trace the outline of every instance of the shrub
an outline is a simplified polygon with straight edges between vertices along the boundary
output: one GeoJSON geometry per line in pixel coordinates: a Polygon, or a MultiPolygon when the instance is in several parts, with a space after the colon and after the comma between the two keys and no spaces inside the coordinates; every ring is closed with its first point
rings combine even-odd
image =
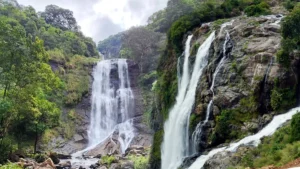
{"type": "Polygon", "coordinates": [[[297,3],[297,0],[285,0],[287,1],[283,2],[283,6],[288,10],[290,11],[294,8],[297,3]]]}
{"type": "Polygon", "coordinates": [[[134,169],[146,169],[148,165],[148,157],[146,156],[135,156],[131,155],[130,157],[129,155],[129,158],[132,162],[133,160],[134,165],[134,169]]]}
{"type": "Polygon", "coordinates": [[[295,51],[299,51],[300,49],[300,6],[296,6],[290,14],[286,17],[282,23],[282,31],[281,33],[283,38],[282,39],[281,44],[282,48],[277,54],[277,58],[279,62],[279,63],[288,68],[293,57],[299,57],[299,53],[298,55],[295,51]]]}
{"type": "MultiPolygon", "coordinates": [[[[295,105],[296,102],[295,87],[291,90],[290,88],[278,88],[280,87],[275,86],[273,90],[271,92],[271,107],[276,111],[285,110],[290,108],[295,105]]],[[[276,85],[276,81],[275,84],[276,85]]]]}
{"type": "Polygon", "coordinates": [[[100,161],[101,164],[103,165],[107,165],[109,168],[111,164],[115,162],[116,162],[116,158],[113,156],[103,156],[100,161]]]}
{"type": "Polygon", "coordinates": [[[261,2],[261,3],[256,5],[252,5],[246,8],[244,12],[249,16],[254,16],[265,15],[270,13],[269,9],[269,5],[265,2],[261,2]]]}
{"type": "Polygon", "coordinates": [[[294,141],[299,141],[300,139],[300,114],[297,114],[293,116],[291,123],[291,140],[294,141]]]}
{"type": "Polygon", "coordinates": [[[22,169],[22,167],[17,164],[11,163],[7,164],[2,166],[0,166],[0,169],[22,169]]]}

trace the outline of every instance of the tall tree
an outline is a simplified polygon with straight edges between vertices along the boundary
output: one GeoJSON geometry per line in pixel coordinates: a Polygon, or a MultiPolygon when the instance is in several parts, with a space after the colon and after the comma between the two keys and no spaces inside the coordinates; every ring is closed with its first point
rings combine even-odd
{"type": "Polygon", "coordinates": [[[122,43],[123,41],[122,50],[120,51],[121,57],[122,57],[134,59],[139,65],[142,73],[149,72],[148,67],[152,65],[151,63],[157,64],[155,63],[158,60],[154,58],[159,53],[159,42],[161,38],[161,34],[159,33],[154,32],[144,27],[134,27],[124,33],[122,43]]]}
{"type": "Polygon", "coordinates": [[[45,12],[42,12],[41,15],[45,20],[46,22],[47,23],[54,26],[59,28],[63,30],[79,31],[79,27],[77,24],[76,20],[73,15],[73,12],[67,9],[64,9],[59,7],[55,5],[49,5],[48,7],[47,5],[45,12]]]}

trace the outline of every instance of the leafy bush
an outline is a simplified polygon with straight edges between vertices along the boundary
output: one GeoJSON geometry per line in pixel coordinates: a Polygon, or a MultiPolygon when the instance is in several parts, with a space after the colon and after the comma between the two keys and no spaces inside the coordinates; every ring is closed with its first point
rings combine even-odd
{"type": "Polygon", "coordinates": [[[0,148],[0,164],[1,164],[5,163],[10,153],[11,152],[17,150],[17,148],[16,144],[13,139],[6,137],[5,138],[1,138],[0,141],[1,141],[0,148]]]}
{"type": "Polygon", "coordinates": [[[263,138],[261,144],[257,147],[252,149],[242,156],[241,165],[245,167],[259,168],[261,167],[270,165],[281,166],[300,157],[300,141],[299,143],[300,137],[299,133],[300,127],[299,129],[300,123],[300,115],[297,114],[292,117],[292,122],[286,126],[276,131],[273,136],[263,138]]]}
{"type": "Polygon", "coordinates": [[[297,114],[293,116],[291,123],[291,140],[294,141],[300,141],[300,114],[297,114]]]}
{"type": "Polygon", "coordinates": [[[150,166],[151,164],[150,168],[160,168],[161,166],[161,146],[163,139],[164,131],[162,130],[158,130],[160,131],[155,132],[153,140],[152,148],[151,153],[150,160],[149,160],[150,162],[150,166]]]}
{"type": "Polygon", "coordinates": [[[115,162],[116,162],[116,158],[113,156],[103,156],[102,158],[101,156],[100,163],[103,165],[107,165],[109,168],[111,164],[115,162]]]}
{"type": "Polygon", "coordinates": [[[286,110],[290,108],[295,105],[296,101],[295,88],[292,89],[292,90],[289,88],[285,88],[283,89],[276,86],[275,86],[273,90],[271,92],[271,105],[273,109],[273,110],[278,111],[282,110],[286,110]]]}
{"type": "Polygon", "coordinates": [[[283,38],[282,39],[281,44],[282,48],[277,54],[277,60],[283,65],[288,68],[290,65],[291,60],[295,57],[299,57],[300,43],[300,6],[296,6],[291,13],[287,16],[286,17],[282,23],[282,31],[281,33],[283,38]]]}
{"type": "Polygon", "coordinates": [[[283,5],[286,9],[290,11],[296,6],[297,2],[297,0],[285,0],[283,3],[283,5]]]}
{"type": "Polygon", "coordinates": [[[265,2],[261,2],[261,3],[256,5],[252,5],[246,8],[244,12],[249,16],[254,16],[265,15],[270,13],[269,9],[269,5],[265,2]]]}
{"type": "Polygon", "coordinates": [[[132,155],[128,157],[132,162],[133,160],[134,165],[134,169],[146,169],[148,165],[148,157],[146,156],[134,156],[132,155]]]}
{"type": "Polygon", "coordinates": [[[0,169],[22,169],[22,167],[17,164],[11,163],[9,164],[5,164],[7,165],[0,166],[0,169]]]}

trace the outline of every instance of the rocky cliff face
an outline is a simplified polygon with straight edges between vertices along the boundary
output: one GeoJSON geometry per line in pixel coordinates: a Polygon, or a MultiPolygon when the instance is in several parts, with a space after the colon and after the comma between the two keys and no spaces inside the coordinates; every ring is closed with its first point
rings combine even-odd
{"type": "MultiPolygon", "coordinates": [[[[195,57],[197,49],[205,40],[212,30],[216,30],[216,38],[209,52],[209,62],[199,82],[196,93],[196,99],[190,120],[190,137],[198,124],[205,119],[206,113],[210,100],[214,100],[208,123],[202,129],[202,133],[197,136],[197,155],[186,159],[182,167],[189,166],[196,158],[200,154],[214,147],[243,138],[245,136],[257,132],[271,120],[273,116],[295,106],[297,97],[295,94],[298,89],[298,82],[300,73],[299,66],[299,60],[295,59],[292,62],[291,67],[287,68],[280,65],[276,60],[276,54],[280,48],[281,37],[280,32],[280,27],[281,15],[274,15],[270,16],[250,17],[242,16],[226,20],[217,21],[203,25],[192,32],[193,36],[192,43],[190,61],[191,67],[194,63],[195,57]],[[210,89],[213,79],[214,73],[223,56],[223,47],[226,30],[230,34],[230,40],[226,46],[226,59],[215,79],[214,95],[210,89]],[[221,23],[232,21],[232,25],[225,27],[223,33],[219,31],[221,23]]],[[[230,158],[224,153],[217,156],[217,160],[208,161],[205,168],[217,168],[223,165],[223,159],[230,158]]],[[[154,145],[152,152],[151,164],[153,168],[160,168],[159,147],[154,145]]],[[[161,69],[163,74],[172,73],[176,73],[167,70],[176,70],[176,64],[163,64],[161,69]]],[[[153,113],[157,116],[163,116],[166,111],[163,104],[159,103],[157,107],[157,112],[153,113]]],[[[176,62],[176,55],[169,53],[168,57],[163,63],[176,62]]],[[[163,127],[159,126],[156,130],[155,138],[162,137],[163,127]]],[[[166,93],[161,92],[158,100],[165,97],[166,93]]],[[[176,81],[173,77],[170,81],[174,83],[176,81]]],[[[170,90],[172,85],[167,85],[170,90]]],[[[224,165],[223,169],[230,165],[224,165]]],[[[161,117],[156,121],[162,120],[161,117]]],[[[226,161],[234,160],[233,158],[226,161]]],[[[164,77],[165,80],[169,78],[164,77]]]]}
{"type": "MultiPolygon", "coordinates": [[[[88,136],[87,132],[89,127],[91,106],[91,97],[93,77],[92,78],[93,65],[90,68],[90,86],[89,93],[83,97],[82,101],[78,104],[77,104],[73,110],[76,112],[76,119],[74,119],[75,127],[74,125],[75,131],[71,133],[71,137],[67,139],[65,135],[58,134],[59,136],[51,140],[47,145],[43,145],[42,148],[44,150],[49,150],[60,153],[67,154],[71,154],[83,149],[87,147],[88,141],[88,136]]],[[[132,112],[132,116],[134,119],[134,124],[136,136],[132,142],[132,145],[136,145],[143,146],[147,147],[151,145],[152,141],[152,132],[143,122],[143,108],[142,97],[139,85],[138,84],[138,78],[140,74],[139,66],[135,62],[128,60],[128,65],[131,87],[134,94],[135,102],[134,112],[132,112]]],[[[96,149],[92,151],[91,155],[96,155],[101,154],[105,155],[111,152],[112,149],[118,151],[119,145],[111,143],[114,139],[106,141],[106,145],[111,145],[108,146],[99,145],[96,149]],[[110,146],[114,144],[116,146],[110,146]]],[[[117,65],[112,65],[113,69],[111,71],[111,77],[112,85],[116,84],[118,85],[119,81],[118,77],[113,75],[118,74],[118,69],[117,65]]],[[[69,108],[64,108],[63,116],[68,116],[69,108]]],[[[53,69],[58,68],[57,63],[50,63],[53,69]]]]}
{"type": "MultiPolygon", "coordinates": [[[[280,47],[281,36],[280,35],[280,27],[279,23],[282,17],[282,15],[272,16],[252,17],[248,18],[242,17],[234,18],[232,25],[225,28],[229,33],[231,38],[230,42],[226,45],[227,50],[226,59],[218,74],[216,76],[214,90],[214,98],[210,89],[213,75],[220,60],[223,54],[224,34],[216,34],[218,35],[212,48],[210,54],[209,64],[199,82],[196,100],[195,108],[191,115],[200,120],[204,119],[209,101],[213,99],[213,105],[210,121],[204,128],[204,134],[201,135],[199,146],[201,151],[229,140],[237,139],[244,135],[256,132],[269,122],[274,114],[275,109],[271,102],[272,92],[277,85],[281,88],[288,88],[294,91],[299,78],[299,71],[297,65],[299,61],[295,60],[291,68],[287,69],[279,65],[276,61],[276,54],[280,47]],[[240,115],[240,117],[232,117],[226,122],[231,123],[227,128],[233,132],[227,132],[230,136],[224,136],[218,128],[221,122],[220,118],[224,116],[230,116],[230,114],[234,116],[240,115]],[[229,115],[224,115],[226,110],[235,110],[229,112],[229,115]]],[[[214,22],[206,29],[212,29],[214,22]]],[[[196,37],[195,39],[201,40],[201,37],[196,37]]],[[[195,128],[192,124],[191,132],[195,128]]],[[[191,124],[198,123],[192,120],[191,124]]],[[[290,104],[287,109],[295,104],[290,104]]]]}

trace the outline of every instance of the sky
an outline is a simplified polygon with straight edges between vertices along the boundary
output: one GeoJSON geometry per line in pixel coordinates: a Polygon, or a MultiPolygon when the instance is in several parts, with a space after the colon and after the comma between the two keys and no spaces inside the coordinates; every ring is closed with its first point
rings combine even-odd
{"type": "Polygon", "coordinates": [[[34,7],[38,11],[44,11],[46,6],[52,4],[68,9],[72,10],[77,21],[80,26],[83,33],[87,36],[92,37],[95,42],[102,40],[112,35],[123,31],[128,29],[133,26],[145,25],[149,16],[150,16],[155,12],[160,10],[166,7],[168,0],[17,0],[22,5],[28,6],[29,5],[34,7]]]}

